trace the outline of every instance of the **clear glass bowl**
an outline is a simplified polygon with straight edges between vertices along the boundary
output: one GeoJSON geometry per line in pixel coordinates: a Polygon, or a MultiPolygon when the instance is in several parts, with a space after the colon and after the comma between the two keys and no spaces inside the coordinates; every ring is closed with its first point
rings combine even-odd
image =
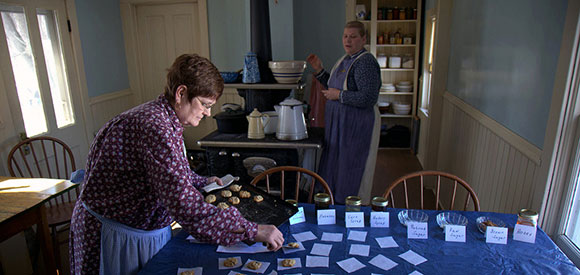
{"type": "Polygon", "coordinates": [[[410,210],[403,210],[399,212],[398,217],[398,218],[400,222],[403,226],[407,226],[407,222],[427,222],[428,220],[428,215],[422,211],[418,210],[408,209],[410,210]]]}
{"type": "Polygon", "coordinates": [[[492,226],[501,227],[506,227],[506,225],[502,220],[495,218],[486,216],[482,216],[478,218],[477,217],[476,222],[477,226],[480,232],[485,233],[488,225],[492,226]]]}
{"type": "Polygon", "coordinates": [[[446,225],[455,225],[466,226],[468,223],[468,219],[465,217],[457,213],[453,212],[445,212],[438,214],[436,217],[437,224],[443,229],[444,229],[446,225]]]}

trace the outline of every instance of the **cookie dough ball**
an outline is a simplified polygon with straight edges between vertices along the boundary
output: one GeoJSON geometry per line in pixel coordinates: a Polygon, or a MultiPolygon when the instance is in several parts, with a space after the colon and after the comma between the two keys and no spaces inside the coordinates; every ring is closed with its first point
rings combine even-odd
{"type": "Polygon", "coordinates": [[[231,191],[227,190],[223,190],[222,192],[221,190],[221,196],[225,198],[228,198],[232,196],[232,195],[231,191]]]}
{"type": "Polygon", "coordinates": [[[249,198],[251,197],[251,193],[247,191],[240,191],[239,196],[241,198],[249,198]]]}
{"type": "Polygon", "coordinates": [[[296,260],[294,259],[284,259],[281,263],[283,267],[291,267],[295,265],[296,264],[296,260]]]}
{"type": "Polygon", "coordinates": [[[234,267],[237,263],[238,262],[237,258],[231,257],[232,258],[227,258],[223,263],[225,267],[234,267]]]}
{"type": "Polygon", "coordinates": [[[216,196],[212,194],[211,194],[205,197],[205,199],[206,203],[210,203],[210,204],[216,201],[216,196]]]}
{"type": "Polygon", "coordinates": [[[290,242],[292,243],[288,243],[288,247],[293,248],[299,248],[299,244],[295,242],[290,242]]]}
{"type": "Polygon", "coordinates": [[[229,208],[229,205],[228,204],[224,202],[219,202],[221,203],[218,203],[217,207],[221,209],[225,209],[229,208]]]}
{"type": "Polygon", "coordinates": [[[263,197],[261,195],[257,195],[255,196],[254,197],[254,201],[258,203],[263,201],[263,197]]]}
{"type": "Polygon", "coordinates": [[[232,205],[236,205],[240,203],[240,199],[238,197],[234,196],[228,199],[230,200],[228,200],[232,205]]]}
{"type": "Polygon", "coordinates": [[[229,189],[234,192],[239,192],[241,190],[242,186],[237,184],[234,184],[230,186],[229,189]]]}
{"type": "Polygon", "coordinates": [[[253,270],[257,270],[261,267],[262,263],[257,261],[253,261],[249,263],[245,266],[248,268],[253,270]]]}

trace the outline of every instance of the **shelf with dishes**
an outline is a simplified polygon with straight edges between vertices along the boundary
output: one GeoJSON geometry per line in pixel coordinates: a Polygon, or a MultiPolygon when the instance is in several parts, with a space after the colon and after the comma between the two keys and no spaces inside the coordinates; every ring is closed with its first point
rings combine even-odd
{"type": "Polygon", "coordinates": [[[376,46],[377,48],[390,47],[414,47],[417,45],[415,44],[377,44],[376,46]]]}
{"type": "Polygon", "coordinates": [[[400,115],[392,113],[383,113],[379,115],[381,116],[379,117],[384,118],[412,118],[412,115],[408,114],[409,115],[400,115]]]}
{"type": "MultiPolygon", "coordinates": [[[[415,23],[418,21],[415,19],[409,19],[405,20],[377,20],[377,23],[415,23]]],[[[369,21],[367,20],[359,20],[362,22],[369,21]]]]}
{"type": "Polygon", "coordinates": [[[405,92],[393,91],[389,91],[382,89],[381,89],[379,94],[382,95],[391,95],[402,96],[413,95],[413,92],[405,92]]]}

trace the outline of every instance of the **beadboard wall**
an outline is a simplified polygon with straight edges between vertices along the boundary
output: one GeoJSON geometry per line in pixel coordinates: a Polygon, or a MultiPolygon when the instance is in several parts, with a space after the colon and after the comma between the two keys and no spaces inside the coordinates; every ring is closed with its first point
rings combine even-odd
{"type": "Polygon", "coordinates": [[[535,188],[544,188],[535,186],[534,175],[539,172],[541,150],[484,114],[464,102],[450,93],[445,93],[437,166],[439,170],[451,172],[466,180],[475,190],[480,201],[481,210],[506,213],[515,213],[522,208],[540,209],[541,203],[532,200],[535,188]]]}
{"type": "Polygon", "coordinates": [[[116,92],[106,94],[101,96],[93,97],[89,100],[89,107],[92,114],[93,120],[93,137],[97,133],[102,126],[112,118],[117,115],[135,106],[133,96],[133,92],[129,89],[116,92]]]}

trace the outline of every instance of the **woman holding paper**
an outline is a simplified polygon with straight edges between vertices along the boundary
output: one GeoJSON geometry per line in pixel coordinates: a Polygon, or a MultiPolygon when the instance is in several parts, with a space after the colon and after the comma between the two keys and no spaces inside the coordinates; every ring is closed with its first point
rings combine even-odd
{"type": "Polygon", "coordinates": [[[223,92],[223,81],[217,69],[209,60],[194,54],[186,54],[178,57],[168,71],[165,92],[155,100],[143,104],[125,112],[112,119],[99,131],[92,144],[87,162],[84,182],[72,216],[70,236],[70,261],[72,274],[134,274],[171,239],[171,222],[175,220],[199,241],[227,245],[246,240],[265,242],[271,250],[278,250],[285,241],[281,233],[274,225],[259,225],[244,219],[235,207],[222,210],[206,202],[198,189],[214,181],[221,185],[221,180],[216,177],[202,177],[191,171],[185,154],[182,134],[185,126],[197,126],[203,117],[211,115],[211,108],[223,92]]]}

